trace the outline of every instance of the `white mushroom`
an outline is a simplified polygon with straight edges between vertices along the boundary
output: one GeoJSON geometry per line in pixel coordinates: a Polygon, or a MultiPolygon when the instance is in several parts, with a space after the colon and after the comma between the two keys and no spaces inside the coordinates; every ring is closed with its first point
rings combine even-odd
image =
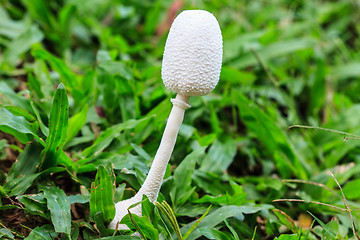
{"type": "MultiPolygon", "coordinates": [[[[132,205],[142,200],[142,196],[146,195],[150,202],[155,202],[157,198],[163,179],[165,171],[174,147],[180,126],[183,120],[185,110],[190,107],[189,100],[190,96],[202,96],[211,92],[217,84],[220,75],[222,60],[222,39],[220,27],[215,17],[209,12],[202,10],[187,10],[179,14],[174,21],[171,27],[166,43],[163,57],[162,68],[162,77],[165,87],[178,93],[175,99],[171,99],[173,106],[158,149],[148,175],[144,183],[137,194],[132,198],[115,203],[116,211],[115,217],[108,227],[115,230],[117,224],[124,216],[128,214],[127,209],[132,205]]],[[[141,204],[129,210],[135,214],[141,217],[141,204]]],[[[128,229],[126,225],[119,225],[119,229],[128,229]]]]}

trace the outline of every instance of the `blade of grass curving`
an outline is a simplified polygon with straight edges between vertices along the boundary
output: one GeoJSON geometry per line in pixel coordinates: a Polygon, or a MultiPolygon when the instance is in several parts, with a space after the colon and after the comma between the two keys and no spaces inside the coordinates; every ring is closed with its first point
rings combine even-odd
{"type": "Polygon", "coordinates": [[[130,211],[131,210],[127,209],[129,216],[130,220],[134,226],[136,230],[141,236],[144,240],[148,239],[147,238],[144,233],[143,233],[141,229],[137,223],[133,215],[130,211]]]}
{"type": "Polygon", "coordinates": [[[49,130],[42,121],[39,111],[33,102],[32,100],[30,103],[33,110],[36,116],[39,123],[40,128],[43,134],[44,134],[47,138],[49,134],[49,130]]]}
{"type": "Polygon", "coordinates": [[[324,184],[310,181],[306,180],[298,179],[284,179],[280,181],[284,182],[295,183],[300,183],[312,185],[324,188],[331,192],[334,195],[340,198],[336,192],[332,189],[324,184]]]}
{"type": "Polygon", "coordinates": [[[187,239],[189,236],[199,224],[205,217],[208,213],[210,210],[212,206],[213,205],[210,205],[204,214],[196,221],[184,235],[183,238],[183,240],[187,239]]]}
{"type": "Polygon", "coordinates": [[[239,240],[239,237],[235,230],[233,229],[226,219],[224,221],[226,225],[231,232],[234,238],[234,240],[239,240]]]}
{"type": "Polygon", "coordinates": [[[173,240],[172,234],[171,233],[166,224],[164,220],[160,214],[159,210],[160,209],[156,208],[154,210],[157,215],[161,221],[163,225],[165,228],[165,229],[169,236],[171,240],[173,240]]]}
{"type": "Polygon", "coordinates": [[[70,234],[71,232],[71,212],[70,205],[67,199],[65,192],[57,187],[51,186],[40,186],[39,189],[44,192],[44,196],[47,201],[47,206],[50,211],[52,223],[56,232],[70,234]]]}
{"type": "Polygon", "coordinates": [[[314,129],[323,131],[327,131],[330,132],[344,135],[354,137],[356,139],[360,138],[360,136],[353,134],[341,131],[325,128],[315,126],[299,125],[292,125],[288,127],[288,129],[297,128],[314,129]]]}
{"type": "Polygon", "coordinates": [[[155,206],[165,215],[177,236],[179,240],[180,239],[183,239],[181,233],[178,223],[174,214],[171,208],[167,203],[165,200],[161,203],[157,202],[155,202],[155,206]]]}
{"type": "Polygon", "coordinates": [[[46,141],[46,146],[43,152],[42,164],[41,168],[44,169],[55,166],[62,152],[63,147],[66,139],[67,134],[68,122],[68,114],[69,108],[67,95],[64,84],[60,83],[55,94],[51,110],[49,121],[49,135],[46,141]]]}
{"type": "Polygon", "coordinates": [[[261,67],[262,67],[269,78],[274,85],[274,86],[278,88],[279,86],[279,82],[275,77],[270,71],[262,59],[254,48],[250,48],[251,52],[252,52],[256,59],[259,63],[261,67]]]}
{"type": "Polygon", "coordinates": [[[252,240],[254,240],[256,236],[257,227],[256,225],[253,233],[252,240]]]}
{"type": "Polygon", "coordinates": [[[345,197],[345,195],[343,191],[341,186],[332,172],[330,170],[330,175],[331,175],[338,186],[342,195],[342,199],[347,212],[349,213],[350,219],[352,225],[352,229],[354,236],[356,236],[357,239],[360,239],[360,238],[357,233],[355,229],[355,227],[353,217],[351,211],[351,209],[345,197]]]}
{"type": "Polygon", "coordinates": [[[95,180],[91,185],[90,204],[90,208],[91,216],[93,217],[99,212],[103,212],[104,222],[108,223],[114,218],[115,214],[115,205],[114,201],[115,187],[114,176],[112,176],[113,172],[109,173],[104,166],[99,166],[95,179],[95,180]]]}
{"type": "Polygon", "coordinates": [[[296,202],[311,203],[319,205],[321,205],[337,209],[343,211],[347,211],[347,210],[336,206],[320,202],[308,200],[296,199],[276,199],[272,201],[275,202],[287,202],[285,201],[292,202],[296,202]]]}
{"type": "Polygon", "coordinates": [[[311,229],[312,229],[315,222],[315,220],[313,220],[312,223],[309,228],[307,232],[306,231],[305,239],[309,239],[309,235],[311,231],[311,229]]]}
{"type": "Polygon", "coordinates": [[[143,204],[148,201],[148,197],[143,197],[142,201],[131,205],[127,210],[129,214],[122,219],[120,223],[128,225],[128,227],[132,228],[134,226],[136,230],[143,238],[144,239],[158,240],[159,238],[159,234],[158,230],[154,227],[150,221],[147,216],[144,216],[140,217],[131,213],[130,210],[131,209],[139,205],[139,204],[143,204]],[[133,226],[129,225],[129,220],[133,225],[133,226]]]}
{"type": "Polygon", "coordinates": [[[335,233],[329,228],[319,219],[315,216],[309,211],[307,211],[321,226],[328,234],[335,238],[336,238],[336,233],[335,233]]]}

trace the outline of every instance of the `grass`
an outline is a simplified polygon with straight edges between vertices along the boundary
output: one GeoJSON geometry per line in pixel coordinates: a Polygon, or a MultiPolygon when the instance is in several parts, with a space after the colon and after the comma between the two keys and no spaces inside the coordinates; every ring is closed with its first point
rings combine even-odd
{"type": "Polygon", "coordinates": [[[221,0],[209,1],[159,1],[72,0],[60,1],[30,0],[0,0],[0,218],[0,238],[8,239],[139,239],[131,235],[135,230],[146,239],[359,239],[360,213],[360,154],[359,150],[360,80],[359,2],[354,0],[330,1],[291,1],[283,0],[267,1],[221,0]],[[221,26],[224,44],[223,65],[219,84],[209,96],[190,98],[192,107],[187,110],[157,203],[153,205],[145,198],[142,204],[144,216],[129,215],[122,220],[131,230],[113,232],[106,227],[114,214],[114,202],[129,198],[138,191],[148,172],[159,143],[171,106],[170,99],[175,95],[163,86],[161,78],[161,61],[167,33],[174,16],[183,9],[204,9],[213,13],[221,26]],[[308,129],[288,127],[304,125],[308,129]],[[344,132],[349,134],[344,142],[344,132]]]}

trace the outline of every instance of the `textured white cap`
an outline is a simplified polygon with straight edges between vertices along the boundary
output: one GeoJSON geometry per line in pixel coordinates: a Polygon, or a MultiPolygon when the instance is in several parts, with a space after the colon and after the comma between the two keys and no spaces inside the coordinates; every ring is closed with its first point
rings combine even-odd
{"type": "Polygon", "coordinates": [[[221,30],[217,21],[213,14],[203,10],[187,10],[180,13],[175,19],[171,27],[166,43],[163,57],[162,68],[162,78],[164,83],[167,88],[180,94],[187,96],[200,96],[208,94],[214,89],[218,82],[221,69],[223,51],[221,30]]]}

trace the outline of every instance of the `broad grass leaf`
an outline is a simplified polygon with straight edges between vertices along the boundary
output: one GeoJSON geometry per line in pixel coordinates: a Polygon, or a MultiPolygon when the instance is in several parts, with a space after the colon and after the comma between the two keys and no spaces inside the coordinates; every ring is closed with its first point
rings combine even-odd
{"type": "Polygon", "coordinates": [[[60,78],[61,82],[65,84],[68,88],[68,89],[71,94],[75,99],[75,102],[79,104],[86,100],[81,87],[79,87],[79,82],[77,77],[65,63],[63,60],[54,56],[48,52],[42,49],[36,49],[32,51],[33,56],[37,59],[39,59],[47,61],[50,65],[52,69],[60,74],[60,78]]]}
{"type": "Polygon", "coordinates": [[[131,145],[136,153],[142,158],[146,161],[150,162],[152,157],[141,147],[140,146],[133,143],[131,143],[131,145]]]}
{"type": "Polygon", "coordinates": [[[345,64],[331,68],[331,72],[330,75],[341,80],[349,78],[359,78],[360,74],[360,62],[350,62],[345,64]]]}
{"type": "Polygon", "coordinates": [[[360,179],[356,179],[354,180],[348,181],[344,187],[343,186],[343,191],[346,198],[349,199],[354,200],[359,199],[360,195],[360,190],[359,192],[360,186],[360,179]]]}
{"type": "MultiPolygon", "coordinates": [[[[122,224],[126,224],[130,229],[135,229],[135,227],[132,221],[134,221],[136,224],[141,230],[141,231],[144,235],[146,237],[149,239],[159,240],[159,234],[158,230],[157,230],[146,216],[140,217],[134,214],[131,214],[132,218],[133,218],[131,222],[130,217],[131,216],[127,215],[122,219],[120,223],[122,224]]],[[[131,208],[130,211],[131,213],[131,208]]]]}
{"type": "Polygon", "coordinates": [[[28,28],[20,35],[9,43],[4,53],[4,63],[8,63],[11,65],[15,65],[18,60],[20,55],[26,52],[30,49],[33,44],[38,43],[42,41],[44,37],[44,35],[36,25],[31,25],[33,26],[28,26],[28,28]]]}
{"type": "Polygon", "coordinates": [[[231,239],[231,235],[228,234],[218,230],[211,228],[200,228],[198,231],[204,236],[209,239],[224,240],[226,240],[231,239]]]}
{"type": "Polygon", "coordinates": [[[7,177],[6,181],[9,182],[17,178],[20,178],[25,177],[31,175],[36,172],[37,169],[40,163],[40,155],[43,148],[38,142],[33,142],[33,143],[26,145],[26,146],[24,150],[19,156],[17,160],[12,166],[7,177]]]}
{"type": "Polygon", "coordinates": [[[67,199],[66,195],[63,190],[59,189],[58,187],[50,186],[41,186],[39,189],[43,192],[45,197],[47,201],[47,207],[50,211],[52,223],[56,232],[70,234],[71,230],[71,218],[70,205],[67,199]]]}
{"type": "Polygon", "coordinates": [[[24,143],[24,144],[33,139],[32,137],[36,137],[41,143],[41,139],[37,136],[37,129],[35,129],[34,125],[29,122],[22,116],[17,116],[12,113],[8,110],[4,108],[0,108],[0,130],[2,131],[10,134],[17,138],[20,142],[24,143]],[[29,134],[30,136],[27,135],[29,134]]]}
{"type": "Polygon", "coordinates": [[[220,139],[216,139],[211,146],[206,156],[201,163],[199,170],[205,172],[209,172],[217,174],[221,174],[229,167],[233,160],[237,150],[236,146],[236,142],[231,138],[223,135],[220,139]]]}
{"type": "Polygon", "coordinates": [[[27,175],[27,176],[19,178],[13,179],[12,181],[5,183],[4,187],[10,197],[23,194],[27,189],[31,186],[35,179],[41,175],[41,173],[37,173],[35,174],[27,175]]]}
{"type": "Polygon", "coordinates": [[[31,114],[33,114],[33,111],[28,100],[28,99],[24,98],[26,97],[20,96],[11,89],[4,81],[0,81],[0,93],[4,94],[9,101],[15,105],[22,108],[31,114]]]}
{"type": "Polygon", "coordinates": [[[132,69],[122,62],[108,61],[101,61],[98,66],[101,69],[107,73],[113,75],[117,75],[117,74],[123,77],[127,80],[131,80],[133,78],[133,74],[132,69]]]}
{"type": "MultiPolygon", "coordinates": [[[[16,106],[4,106],[4,108],[11,112],[13,114],[17,116],[21,116],[25,118],[26,120],[32,124],[34,124],[34,123],[37,124],[37,120],[34,116],[24,109],[20,107],[16,106]]],[[[36,131],[37,129],[36,125],[35,124],[34,128],[36,131]]]]}
{"type": "Polygon", "coordinates": [[[283,234],[278,237],[274,238],[274,240],[299,240],[299,238],[298,234],[283,234]]]}
{"type": "Polygon", "coordinates": [[[54,231],[54,230],[53,226],[49,225],[42,225],[44,226],[34,228],[31,232],[28,237],[23,240],[52,240],[57,237],[58,233],[54,231]]]}
{"type": "Polygon", "coordinates": [[[0,23],[0,35],[1,35],[10,39],[13,39],[17,37],[22,33],[23,33],[27,26],[27,23],[24,21],[16,21],[9,17],[9,14],[4,6],[0,6],[0,17],[2,21],[0,23]]]}
{"type": "Polygon", "coordinates": [[[41,49],[36,49],[32,51],[33,56],[37,59],[45,60],[48,61],[51,66],[53,70],[57,71],[60,74],[62,82],[71,89],[73,90],[77,85],[77,81],[76,76],[62,60],[54,56],[45,50],[41,49]]]}
{"type": "Polygon", "coordinates": [[[65,168],[59,167],[52,167],[54,168],[49,168],[43,172],[37,173],[32,174],[21,177],[15,178],[10,181],[5,183],[4,188],[6,192],[10,192],[8,194],[10,197],[20,195],[24,193],[33,183],[35,179],[39,177],[41,175],[51,173],[62,172],[66,170],[65,168]]]}
{"type": "Polygon", "coordinates": [[[67,197],[69,204],[79,203],[81,204],[88,203],[90,200],[90,196],[78,194],[73,194],[75,195],[71,195],[67,196],[67,197]]]}
{"type": "Polygon", "coordinates": [[[83,151],[83,156],[88,157],[96,155],[100,152],[102,152],[105,148],[109,146],[112,141],[120,135],[122,131],[126,129],[130,129],[134,128],[139,124],[144,121],[148,120],[148,116],[139,120],[134,120],[132,119],[127,121],[123,123],[118,124],[106,129],[95,141],[94,144],[87,148],[83,151]]]}
{"type": "Polygon", "coordinates": [[[150,135],[154,130],[158,130],[162,129],[162,126],[164,126],[166,120],[169,115],[171,108],[171,103],[169,99],[166,99],[150,110],[145,116],[146,118],[147,116],[147,121],[145,121],[141,123],[136,126],[134,131],[135,133],[135,139],[140,143],[150,136],[150,135]]]}
{"type": "Polygon", "coordinates": [[[170,193],[170,196],[175,208],[185,203],[190,196],[191,195],[185,194],[188,192],[192,193],[195,189],[192,190],[191,184],[195,167],[197,160],[204,154],[206,147],[202,147],[195,150],[186,157],[180,164],[176,169],[173,176],[174,180],[174,185],[170,193]]]}
{"type": "Polygon", "coordinates": [[[15,237],[11,232],[9,229],[5,228],[0,228],[0,238],[9,239],[16,239],[13,237],[15,237]]]}
{"type": "Polygon", "coordinates": [[[61,83],[58,87],[52,104],[50,116],[49,121],[49,135],[46,141],[46,145],[44,150],[42,154],[43,155],[42,162],[42,169],[44,169],[55,166],[63,151],[62,150],[66,140],[68,124],[68,116],[69,106],[65,86],[61,83]]]}
{"type": "MultiPolygon", "coordinates": [[[[260,207],[248,206],[235,206],[232,205],[228,206],[224,206],[216,210],[209,214],[202,220],[198,226],[190,235],[188,239],[191,240],[196,239],[201,236],[202,236],[202,233],[198,230],[205,227],[206,228],[212,228],[222,222],[226,219],[230,217],[235,217],[239,219],[244,219],[244,215],[242,214],[249,214],[257,212],[262,210],[262,208],[260,207]]],[[[181,228],[181,232],[184,233],[193,225],[195,221],[194,221],[190,223],[181,228]]]]}
{"type": "Polygon", "coordinates": [[[48,209],[47,210],[46,201],[44,196],[41,192],[40,194],[22,195],[17,197],[17,198],[25,207],[25,211],[33,215],[38,215],[46,219],[50,220],[50,213],[48,209]]]}
{"type": "Polygon", "coordinates": [[[35,173],[40,163],[40,154],[42,150],[42,146],[36,142],[32,143],[27,145],[24,151],[19,155],[18,159],[12,166],[10,170],[4,186],[5,191],[9,192],[9,196],[19,195],[23,193],[31,186],[33,182],[41,173],[35,173]]]}
{"type": "Polygon", "coordinates": [[[103,213],[104,222],[109,223],[114,218],[115,214],[115,204],[114,200],[115,188],[115,181],[112,170],[109,172],[104,166],[99,166],[95,179],[95,180],[92,184],[91,188],[90,207],[91,216],[94,217],[99,212],[103,213]]]}
{"type": "Polygon", "coordinates": [[[195,185],[201,188],[207,193],[208,193],[214,196],[217,196],[221,194],[225,194],[227,192],[231,191],[231,187],[227,184],[225,184],[218,174],[196,170],[193,177],[193,181],[195,182],[195,185]]]}

